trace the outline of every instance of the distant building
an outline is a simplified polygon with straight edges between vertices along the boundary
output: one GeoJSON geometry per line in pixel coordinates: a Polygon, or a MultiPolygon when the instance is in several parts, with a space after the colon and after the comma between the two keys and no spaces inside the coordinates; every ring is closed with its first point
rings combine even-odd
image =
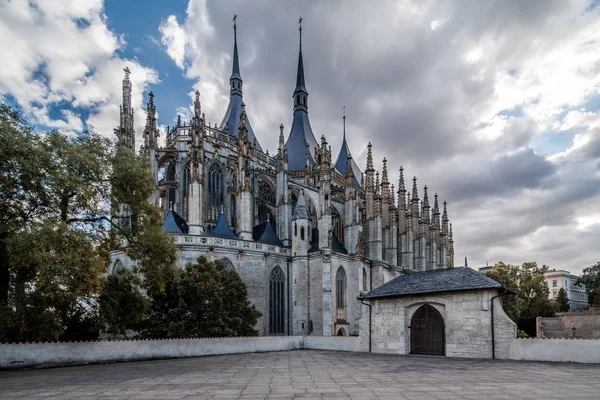
{"type": "Polygon", "coordinates": [[[549,299],[556,299],[561,288],[564,288],[567,294],[569,301],[570,311],[580,311],[586,309],[588,305],[588,296],[583,285],[577,285],[576,282],[579,277],[570,273],[569,271],[553,269],[545,274],[545,283],[550,290],[549,299]]]}
{"type": "MultiPolygon", "coordinates": [[[[550,299],[557,299],[560,288],[564,288],[569,299],[570,311],[579,311],[587,309],[588,305],[588,296],[583,285],[577,285],[576,282],[579,277],[570,273],[569,271],[553,269],[545,274],[545,285],[550,289],[549,296],[550,299]]],[[[479,272],[484,273],[491,271],[494,266],[487,266],[478,269],[479,272]]]]}

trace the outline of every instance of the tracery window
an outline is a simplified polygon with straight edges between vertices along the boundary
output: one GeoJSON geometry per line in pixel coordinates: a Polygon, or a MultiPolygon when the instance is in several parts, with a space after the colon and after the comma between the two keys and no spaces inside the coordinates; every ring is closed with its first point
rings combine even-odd
{"type": "Polygon", "coordinates": [[[269,219],[274,229],[275,229],[276,225],[274,217],[272,210],[276,204],[276,195],[271,185],[266,181],[264,181],[259,184],[257,196],[258,222],[261,223],[269,219]]]}
{"type": "Polygon", "coordinates": [[[269,334],[284,334],[284,311],[285,309],[284,298],[285,278],[283,272],[279,266],[276,266],[272,271],[270,275],[269,286],[269,334]]]}
{"type": "Polygon", "coordinates": [[[334,233],[339,242],[343,245],[344,243],[344,232],[343,221],[336,207],[332,205],[331,207],[332,215],[332,223],[334,231],[334,233]]]}
{"type": "MultiPolygon", "coordinates": [[[[168,190],[168,196],[167,203],[169,209],[174,209],[176,198],[176,189],[174,185],[168,190]]],[[[167,182],[172,183],[176,182],[176,172],[175,163],[171,162],[167,169],[167,182]]]]}
{"type": "Polygon", "coordinates": [[[235,197],[232,193],[230,196],[230,216],[231,224],[234,228],[234,234],[235,232],[235,228],[237,224],[237,210],[236,199],[235,197]]]}
{"type": "Polygon", "coordinates": [[[336,277],[336,320],[346,320],[346,311],[347,303],[346,290],[347,286],[346,281],[346,275],[344,269],[340,266],[337,272],[336,277]]]}
{"type": "Polygon", "coordinates": [[[219,216],[220,207],[223,203],[224,194],[223,193],[224,188],[223,181],[223,172],[220,166],[215,162],[210,165],[207,172],[207,221],[212,222],[216,222],[219,216]]]}
{"type": "Polygon", "coordinates": [[[183,204],[183,215],[186,221],[189,221],[189,214],[188,216],[189,210],[189,188],[191,172],[190,169],[190,165],[189,163],[184,167],[183,186],[182,190],[183,204]]]}

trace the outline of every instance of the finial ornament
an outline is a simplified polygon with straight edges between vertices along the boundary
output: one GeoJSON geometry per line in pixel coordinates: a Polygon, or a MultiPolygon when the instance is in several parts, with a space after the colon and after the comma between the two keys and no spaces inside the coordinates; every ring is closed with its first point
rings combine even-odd
{"type": "Polygon", "coordinates": [[[346,117],[345,110],[346,108],[344,104],[343,109],[343,138],[345,142],[346,134],[346,117]]]}
{"type": "Polygon", "coordinates": [[[237,14],[234,14],[233,21],[234,23],[233,28],[236,29],[237,27],[236,21],[237,17],[237,14]]]}
{"type": "Polygon", "coordinates": [[[300,49],[301,51],[302,41],[302,25],[303,17],[300,16],[298,23],[299,25],[299,29],[300,45],[300,49]]]}
{"type": "Polygon", "coordinates": [[[126,79],[129,79],[130,71],[128,67],[125,67],[124,70],[126,77],[126,79]]]}

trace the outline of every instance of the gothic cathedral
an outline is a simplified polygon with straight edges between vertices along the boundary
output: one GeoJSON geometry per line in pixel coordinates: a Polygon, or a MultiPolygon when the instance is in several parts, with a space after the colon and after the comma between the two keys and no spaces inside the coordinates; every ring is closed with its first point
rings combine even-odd
{"type": "MultiPolygon", "coordinates": [[[[334,163],[325,135],[317,142],[310,125],[308,96],[303,65],[301,26],[296,86],[293,93],[293,117],[289,134],[285,141],[284,126],[280,125],[278,153],[273,155],[264,152],[252,127],[243,102],[243,82],[240,72],[235,24],[234,43],[229,105],[219,126],[207,124],[201,110],[200,93],[196,92],[192,120],[167,129],[165,147],[160,147],[153,93],[149,94],[146,122],[140,152],[148,159],[158,187],[153,201],[164,210],[164,231],[171,234],[179,249],[178,262],[181,267],[202,255],[211,260],[220,260],[238,272],[247,286],[249,299],[264,314],[255,327],[263,335],[358,335],[361,309],[358,297],[401,273],[453,267],[454,254],[452,230],[445,201],[441,213],[436,193],[431,211],[426,185],[420,200],[415,177],[411,191],[406,189],[401,167],[397,193],[388,178],[387,162],[384,158],[381,175],[374,170],[371,143],[364,174],[352,157],[345,135],[345,115],[342,146],[334,163]]],[[[115,131],[119,144],[135,150],[130,74],[126,68],[119,127],[115,131]]],[[[132,262],[123,252],[114,252],[111,273],[131,266],[132,262]]]]}

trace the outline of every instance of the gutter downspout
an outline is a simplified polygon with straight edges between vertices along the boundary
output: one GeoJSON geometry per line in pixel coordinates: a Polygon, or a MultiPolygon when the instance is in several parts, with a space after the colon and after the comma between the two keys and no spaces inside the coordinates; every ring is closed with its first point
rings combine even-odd
{"type": "Polygon", "coordinates": [[[290,286],[291,282],[290,269],[290,258],[287,258],[286,262],[287,268],[287,276],[288,280],[287,289],[287,329],[288,336],[290,336],[291,335],[290,330],[290,321],[291,317],[290,312],[290,286]]]}
{"type": "Polygon", "coordinates": [[[368,352],[371,352],[372,350],[372,333],[371,335],[372,329],[372,320],[371,315],[372,315],[371,311],[371,307],[370,302],[368,303],[364,303],[362,298],[359,297],[359,299],[363,305],[369,307],[369,343],[368,352]]]}
{"type": "Polygon", "coordinates": [[[495,359],[495,339],[494,318],[494,299],[504,296],[507,292],[506,288],[503,285],[500,289],[504,291],[502,292],[497,295],[492,297],[491,300],[491,308],[490,306],[491,314],[491,322],[492,344],[492,359],[495,359]]]}

